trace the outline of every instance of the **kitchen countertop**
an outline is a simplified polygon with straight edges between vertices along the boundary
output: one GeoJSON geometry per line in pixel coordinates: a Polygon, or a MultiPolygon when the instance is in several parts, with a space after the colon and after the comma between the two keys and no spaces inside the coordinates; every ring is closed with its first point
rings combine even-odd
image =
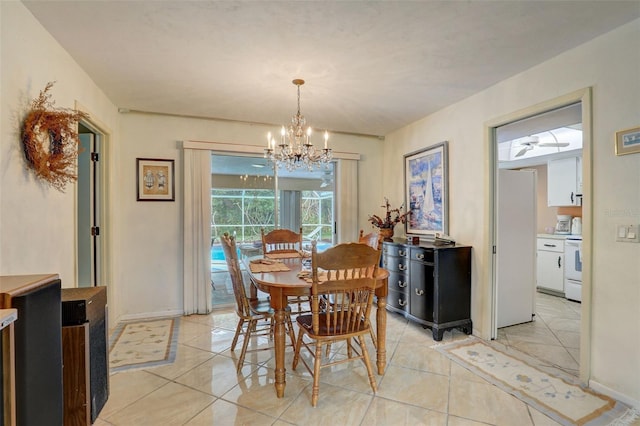
{"type": "Polygon", "coordinates": [[[565,240],[571,234],[549,234],[541,233],[536,235],[538,236],[536,237],[541,238],[556,239],[561,240],[565,240]]]}

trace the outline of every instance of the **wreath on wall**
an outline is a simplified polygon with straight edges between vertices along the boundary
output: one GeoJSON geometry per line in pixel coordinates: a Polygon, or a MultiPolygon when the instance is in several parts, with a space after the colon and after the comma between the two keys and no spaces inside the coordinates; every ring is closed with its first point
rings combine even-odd
{"type": "Polygon", "coordinates": [[[37,177],[43,180],[56,189],[63,192],[66,184],[77,180],[77,157],[79,152],[80,144],[78,133],[78,122],[82,119],[88,118],[88,114],[76,110],[64,108],[56,108],[49,92],[55,82],[49,82],[36,99],[33,100],[30,108],[24,120],[21,131],[21,139],[27,163],[37,177]]]}

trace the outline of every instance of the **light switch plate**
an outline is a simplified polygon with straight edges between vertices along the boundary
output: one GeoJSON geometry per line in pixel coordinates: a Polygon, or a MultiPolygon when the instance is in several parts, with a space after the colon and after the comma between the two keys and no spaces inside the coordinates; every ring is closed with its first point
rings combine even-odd
{"type": "Polygon", "coordinates": [[[625,242],[640,243],[640,225],[628,225],[616,225],[616,242],[625,242]]]}

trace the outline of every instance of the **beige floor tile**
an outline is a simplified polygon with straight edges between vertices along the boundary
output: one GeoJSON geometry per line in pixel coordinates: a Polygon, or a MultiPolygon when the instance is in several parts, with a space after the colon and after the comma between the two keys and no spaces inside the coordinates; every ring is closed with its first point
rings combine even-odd
{"type": "Polygon", "coordinates": [[[142,370],[133,370],[116,373],[110,376],[109,381],[110,392],[107,402],[100,413],[100,417],[105,419],[134,402],[163,386],[167,384],[168,380],[142,370]]]}
{"type": "Polygon", "coordinates": [[[447,403],[449,383],[449,377],[417,370],[410,369],[402,367],[398,367],[391,364],[388,368],[378,390],[377,396],[417,406],[442,412],[446,412],[447,408],[447,403]]]}
{"type": "Polygon", "coordinates": [[[360,425],[371,402],[373,396],[326,384],[320,384],[318,403],[316,407],[311,406],[312,383],[308,383],[299,395],[280,417],[281,420],[303,425],[325,425],[329,426],[344,425],[360,425]]]}
{"type": "Polygon", "coordinates": [[[511,395],[490,384],[484,384],[452,378],[450,383],[449,402],[449,414],[471,420],[497,425],[511,426],[516,425],[523,426],[532,424],[526,405],[511,395]]]}
{"type": "Polygon", "coordinates": [[[463,418],[456,416],[449,415],[448,418],[448,426],[481,426],[490,425],[487,423],[479,422],[472,420],[463,418]]]}
{"type": "MultiPolygon", "coordinates": [[[[341,387],[363,393],[371,394],[373,393],[366,368],[364,364],[361,360],[355,360],[353,361],[321,368],[320,377],[320,387],[322,388],[323,384],[328,384],[341,387]]],[[[379,388],[382,376],[378,375],[374,362],[372,360],[372,370],[376,386],[379,388]]],[[[346,359],[346,355],[337,354],[331,359],[334,361],[346,359]]],[[[311,368],[313,367],[312,360],[309,360],[311,368]]],[[[301,364],[298,368],[306,369],[301,364]]],[[[309,374],[309,380],[313,380],[309,374]]]]}
{"type": "Polygon", "coordinates": [[[579,349],[580,345],[580,333],[578,332],[566,331],[562,330],[558,330],[553,332],[557,337],[561,344],[566,348],[570,348],[579,349]]]}
{"type": "Polygon", "coordinates": [[[447,414],[413,406],[381,398],[375,397],[368,409],[362,423],[363,425],[382,426],[390,425],[399,426],[413,426],[417,425],[438,426],[447,426],[447,414]]]}
{"type": "Polygon", "coordinates": [[[218,399],[185,424],[185,426],[209,426],[213,425],[220,426],[230,425],[237,426],[243,425],[252,426],[272,425],[276,419],[243,407],[218,399]]]}
{"type": "Polygon", "coordinates": [[[177,352],[175,361],[171,364],[146,369],[147,371],[165,378],[172,380],[206,361],[214,356],[212,352],[205,351],[180,344],[178,344],[177,352]]]}
{"type": "Polygon", "coordinates": [[[551,330],[556,330],[569,331],[579,333],[580,331],[580,323],[581,323],[580,319],[555,318],[554,318],[546,322],[548,326],[551,330]]]}
{"type": "Polygon", "coordinates": [[[397,349],[391,361],[391,364],[398,366],[444,375],[448,375],[450,370],[450,362],[448,358],[439,352],[430,348],[426,345],[419,343],[408,343],[401,341],[398,345],[397,349]]]}
{"type": "MultiPolygon", "coordinates": [[[[235,334],[235,332],[230,330],[215,328],[208,333],[200,335],[188,341],[183,343],[184,345],[211,352],[218,353],[222,353],[229,350],[235,334]]],[[[239,337],[240,347],[241,347],[242,342],[239,337]]]]}
{"type": "Polygon", "coordinates": [[[506,337],[508,341],[512,345],[519,342],[524,342],[547,345],[552,345],[561,346],[561,343],[552,331],[546,328],[534,328],[530,329],[520,329],[511,331],[507,330],[506,333],[506,337]]]}
{"type": "Polygon", "coordinates": [[[209,334],[211,331],[211,326],[204,324],[192,321],[182,319],[179,324],[178,339],[178,343],[185,343],[199,336],[209,334]]]}
{"type": "Polygon", "coordinates": [[[248,375],[258,367],[254,365],[246,364],[238,375],[236,371],[236,365],[235,361],[227,357],[221,355],[217,355],[175,379],[176,382],[214,396],[222,396],[238,384],[238,380],[244,375],[248,375]]]}
{"type": "Polygon", "coordinates": [[[260,367],[244,377],[239,381],[238,385],[222,396],[222,399],[271,416],[279,417],[282,413],[298,396],[304,387],[308,385],[309,381],[287,373],[285,393],[283,398],[276,398],[275,381],[275,371],[265,367],[260,367]]]}
{"type": "Polygon", "coordinates": [[[554,420],[535,409],[531,407],[528,407],[534,426],[558,426],[559,424],[554,420]]]}
{"type": "Polygon", "coordinates": [[[455,378],[463,380],[472,381],[484,384],[489,383],[481,377],[473,373],[455,362],[451,362],[450,365],[451,365],[450,376],[451,378],[455,378]]]}
{"type": "Polygon", "coordinates": [[[117,426],[160,425],[166,426],[175,425],[182,425],[214,401],[216,398],[175,383],[169,383],[105,419],[109,422],[117,426]]]}

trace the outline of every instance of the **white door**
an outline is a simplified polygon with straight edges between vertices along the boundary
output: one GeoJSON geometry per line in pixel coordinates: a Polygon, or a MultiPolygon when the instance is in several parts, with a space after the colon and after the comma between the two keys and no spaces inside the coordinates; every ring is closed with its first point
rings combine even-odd
{"type": "Polygon", "coordinates": [[[497,190],[497,230],[496,263],[497,312],[496,319],[498,328],[531,321],[534,311],[534,302],[536,278],[536,172],[532,170],[499,170],[497,190]]]}

